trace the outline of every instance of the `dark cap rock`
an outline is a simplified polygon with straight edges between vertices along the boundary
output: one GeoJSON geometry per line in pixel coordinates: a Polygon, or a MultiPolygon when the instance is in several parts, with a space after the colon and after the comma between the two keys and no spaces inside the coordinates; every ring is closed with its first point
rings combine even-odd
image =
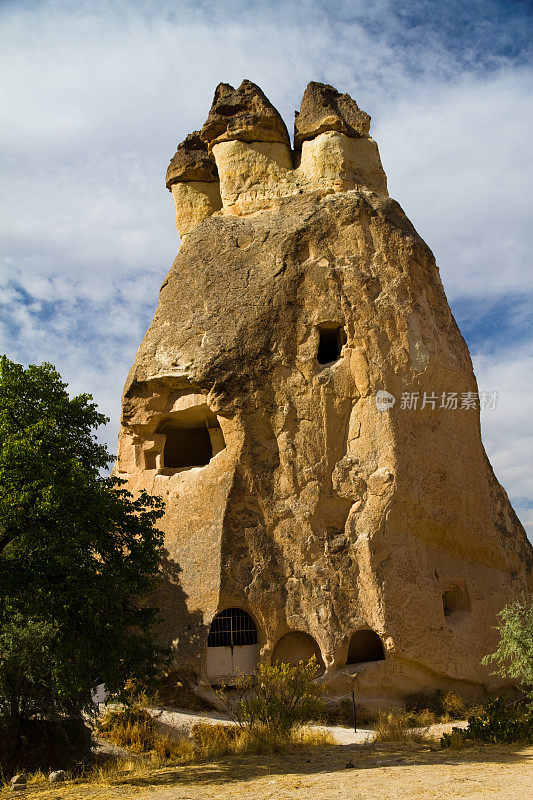
{"type": "Polygon", "coordinates": [[[205,143],[200,137],[200,131],[195,131],[187,136],[184,141],[179,144],[178,148],[169,165],[166,175],[166,186],[170,191],[172,184],[178,182],[191,181],[214,182],[219,180],[216,164],[209,154],[205,143]]]}
{"type": "Polygon", "coordinates": [[[256,141],[285,143],[290,146],[288,131],[280,115],[259,87],[251,81],[245,79],[237,89],[226,83],[221,83],[217,86],[209,115],[201,131],[202,138],[210,147],[222,141],[238,140],[249,142],[256,141]]]}
{"type": "Polygon", "coordinates": [[[347,94],[340,94],[333,86],[316,82],[310,82],[303,95],[300,112],[295,112],[294,139],[295,148],[299,149],[304,141],[312,139],[321,133],[328,131],[338,131],[352,137],[368,136],[371,117],[359,108],[356,102],[347,94]]]}

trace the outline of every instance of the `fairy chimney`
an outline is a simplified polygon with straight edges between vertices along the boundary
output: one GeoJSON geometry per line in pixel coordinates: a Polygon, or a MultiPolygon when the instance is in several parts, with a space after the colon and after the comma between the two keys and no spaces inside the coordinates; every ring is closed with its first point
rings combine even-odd
{"type": "Polygon", "coordinates": [[[496,613],[528,589],[533,553],[505,492],[493,474],[481,441],[478,390],[467,348],[448,305],[434,257],[396,202],[390,198],[376,143],[369,136],[370,117],[347,95],[320,83],[309,83],[295,121],[294,151],[279,113],[255,84],[245,80],[238,89],[220,83],[205,125],[179,145],[166,176],[176,204],[181,249],[161,288],[157,310],[128,376],[124,391],[117,471],[134,493],[144,489],[165,499],[165,555],[157,600],[164,618],[162,637],[173,646],[175,668],[188,669],[203,689],[266,661],[297,661],[316,655],[332,696],[350,691],[355,674],[361,701],[398,700],[413,692],[453,689],[468,695],[495,681],[480,659],[494,648],[496,613]]]}

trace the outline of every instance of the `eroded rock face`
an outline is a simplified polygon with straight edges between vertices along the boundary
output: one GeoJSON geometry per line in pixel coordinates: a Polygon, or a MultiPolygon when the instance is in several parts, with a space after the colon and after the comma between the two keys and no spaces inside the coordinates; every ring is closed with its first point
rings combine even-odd
{"type": "MultiPolygon", "coordinates": [[[[529,587],[533,551],[504,491],[495,478],[481,443],[478,408],[460,408],[461,398],[475,396],[477,387],[468,350],[451,314],[432,253],[376,176],[379,167],[365,168],[365,151],[348,148],[370,139],[327,130],[303,143],[301,166],[295,168],[267,146],[287,144],[223,139],[212,147],[220,178],[222,207],[192,227],[162,287],[155,317],[142,343],[125,385],[117,470],[134,492],[144,488],[165,498],[166,555],[158,600],[165,619],[164,637],[175,646],[176,666],[191,669],[204,684],[260,658],[319,656],[332,694],[351,690],[351,674],[358,673],[356,690],[363,701],[399,699],[412,692],[452,688],[467,694],[495,681],[479,659],[495,647],[495,613],[529,587]],[[309,166],[309,153],[324,152],[323,137],[336,137],[327,173],[309,166]],[[214,616],[223,610],[230,626],[242,624],[241,638],[229,641],[220,623],[207,639],[214,616]],[[442,401],[453,392],[460,399],[456,410],[442,401]],[[416,410],[401,400],[417,396],[416,410]],[[257,633],[246,630],[245,610],[257,633]],[[349,150],[353,173],[344,169],[349,150]]],[[[241,130],[230,121],[218,136],[241,130]]]]}

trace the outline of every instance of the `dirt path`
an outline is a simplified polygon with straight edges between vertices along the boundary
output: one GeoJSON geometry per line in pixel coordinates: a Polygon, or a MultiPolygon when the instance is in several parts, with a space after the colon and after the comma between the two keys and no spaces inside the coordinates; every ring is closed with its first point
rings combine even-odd
{"type": "Polygon", "coordinates": [[[74,785],[46,789],[26,795],[37,800],[306,800],[455,800],[530,800],[533,781],[533,748],[517,748],[490,746],[454,752],[428,749],[400,750],[391,747],[340,745],[299,750],[282,756],[253,756],[226,758],[212,763],[163,769],[141,778],[132,778],[116,786],[74,785]]]}
{"type": "MultiPolygon", "coordinates": [[[[152,709],[161,732],[176,736],[188,735],[193,724],[201,722],[232,724],[225,715],[217,712],[193,712],[166,708],[162,709],[152,709]]],[[[351,728],[342,726],[313,726],[327,731],[332,734],[337,744],[347,745],[369,743],[373,738],[373,731],[368,728],[358,728],[357,734],[351,728]]],[[[449,732],[454,727],[465,727],[467,723],[465,721],[442,724],[436,724],[427,729],[427,733],[431,738],[439,739],[444,732],[449,732]]]]}
{"type": "MultiPolygon", "coordinates": [[[[166,708],[164,709],[152,709],[159,728],[163,732],[177,737],[189,734],[192,725],[199,722],[218,724],[234,724],[224,715],[217,712],[191,712],[166,708]]],[[[351,744],[368,742],[372,737],[372,731],[368,729],[358,729],[357,734],[350,728],[339,726],[312,726],[331,732],[338,744],[351,744]]]]}

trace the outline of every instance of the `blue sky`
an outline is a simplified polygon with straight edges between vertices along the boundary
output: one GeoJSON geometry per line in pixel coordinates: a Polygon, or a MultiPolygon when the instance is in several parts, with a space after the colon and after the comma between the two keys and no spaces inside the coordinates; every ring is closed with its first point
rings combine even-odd
{"type": "Polygon", "coordinates": [[[477,2],[277,0],[174,2],[21,0],[0,6],[2,90],[1,160],[3,233],[0,268],[1,350],[22,363],[52,361],[75,392],[90,390],[111,421],[103,435],[115,450],[122,384],[155,309],[159,287],[177,252],[173,202],[164,185],[164,173],[178,142],[205,120],[217,82],[239,83],[246,76],[259,84],[283,115],[289,129],[308,80],[326,81],[351,94],[372,117],[372,134],[378,142],[391,191],[435,253],[450,303],[471,350],[480,389],[500,392],[498,407],[481,416],[486,450],[523,523],[533,536],[532,313],[531,137],[533,125],[532,6],[530,2],[481,0],[477,2]]]}

